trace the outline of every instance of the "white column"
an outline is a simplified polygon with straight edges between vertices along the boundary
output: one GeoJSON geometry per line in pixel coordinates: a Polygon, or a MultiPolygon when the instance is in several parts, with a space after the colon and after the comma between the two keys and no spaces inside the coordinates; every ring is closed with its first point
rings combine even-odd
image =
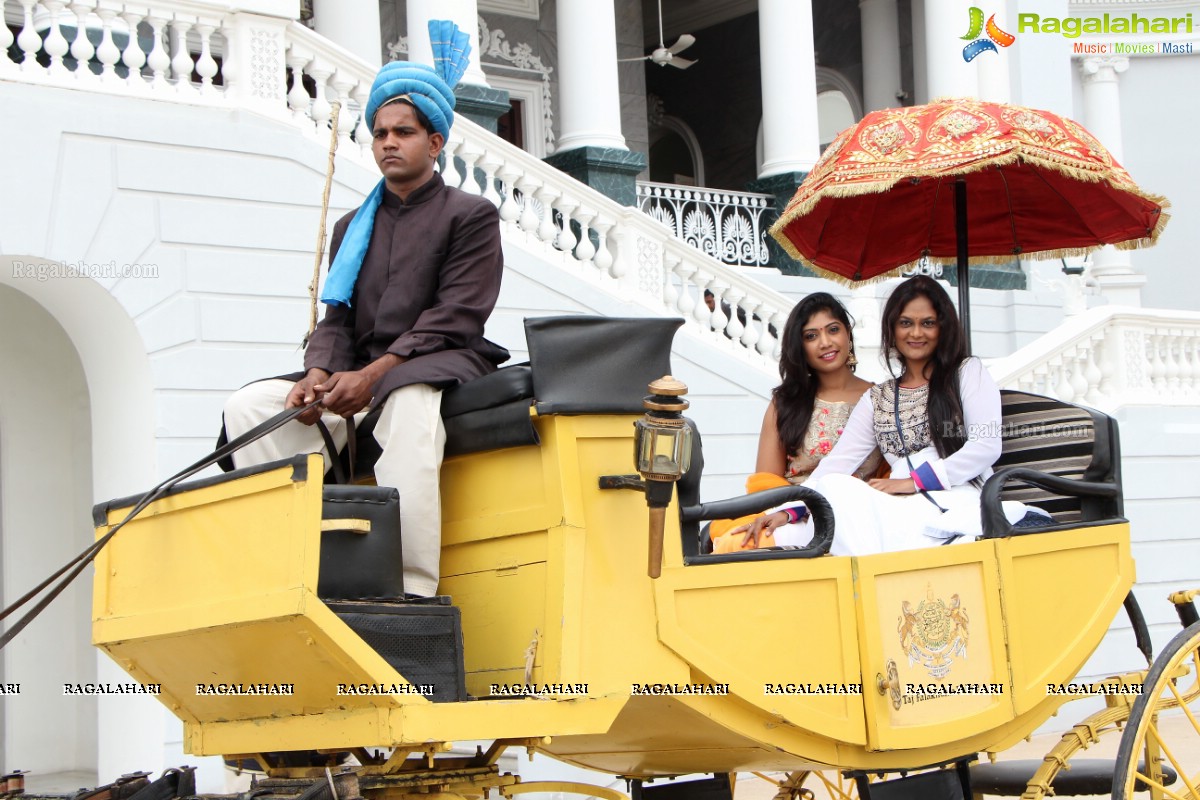
{"type": "Polygon", "coordinates": [[[963,46],[967,43],[961,39],[968,23],[963,4],[954,0],[924,0],[924,46],[926,87],[925,94],[930,101],[943,97],[977,97],[979,90],[976,62],[965,62],[962,53],[963,46]]]}
{"type": "Polygon", "coordinates": [[[899,24],[896,0],[859,0],[863,59],[864,104],[866,112],[901,105],[896,95],[901,91],[901,66],[899,44],[899,24]]]}
{"type": "Polygon", "coordinates": [[[377,0],[313,0],[313,20],[316,31],[375,67],[381,66],[382,49],[379,5],[377,0]]]}
{"type": "Polygon", "coordinates": [[[470,37],[471,53],[467,70],[459,83],[488,87],[488,83],[481,67],[481,56],[479,48],[479,23],[478,6],[476,0],[408,0],[406,19],[410,61],[433,65],[433,60],[428,31],[428,21],[433,20],[449,20],[455,22],[461,31],[470,37]]]}
{"type": "MultiPolygon", "coordinates": [[[[1080,66],[1083,88],[1084,124],[1118,162],[1123,162],[1123,152],[1120,110],[1119,74],[1129,69],[1129,59],[1124,57],[1101,56],[1082,59],[1080,66]]],[[[1112,303],[1141,305],[1141,289],[1147,277],[1135,271],[1130,261],[1129,251],[1119,251],[1110,245],[1093,254],[1090,275],[1095,278],[1103,295],[1112,303]]]]}
{"type": "Polygon", "coordinates": [[[615,17],[613,0],[559,0],[557,7],[557,27],[560,79],[560,117],[562,132],[556,148],[559,152],[587,146],[627,149],[621,128],[615,17]]]}
{"type": "Polygon", "coordinates": [[[763,104],[763,162],[759,177],[810,170],[820,155],[820,148],[816,96],[816,73],[811,0],[759,0],[760,64],[763,104]]]}
{"type": "Polygon", "coordinates": [[[911,0],[911,23],[913,70],[913,104],[922,104],[929,103],[926,58],[924,9],[924,0],[911,0]]]}

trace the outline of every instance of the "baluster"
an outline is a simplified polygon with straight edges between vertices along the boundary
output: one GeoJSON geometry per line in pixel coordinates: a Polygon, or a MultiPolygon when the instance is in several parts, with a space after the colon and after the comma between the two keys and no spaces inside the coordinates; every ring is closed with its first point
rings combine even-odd
{"type": "Polygon", "coordinates": [[[1149,346],[1151,367],[1150,373],[1151,377],[1151,384],[1155,393],[1160,396],[1165,395],[1166,383],[1166,369],[1164,360],[1162,356],[1163,336],[1156,330],[1146,337],[1149,346]]]}
{"type": "MultiPolygon", "coordinates": [[[[348,112],[355,121],[353,132],[354,139],[361,154],[365,156],[371,154],[372,138],[372,132],[366,116],[366,110],[370,92],[370,81],[363,80],[356,83],[350,94],[356,107],[348,112]]],[[[342,113],[346,115],[348,110],[344,108],[342,113]]]]}
{"type": "Polygon", "coordinates": [[[577,243],[574,232],[571,226],[571,216],[574,210],[580,204],[575,200],[561,195],[554,207],[559,213],[558,232],[555,237],[554,244],[556,249],[573,258],[573,252],[577,243]]]}
{"type": "Polygon", "coordinates": [[[1099,363],[1101,375],[1099,386],[1099,394],[1108,400],[1111,406],[1116,406],[1121,399],[1119,395],[1125,387],[1117,385],[1120,375],[1124,375],[1120,361],[1122,350],[1120,339],[1122,333],[1120,328],[1107,327],[1101,331],[1102,343],[1099,363]]]}
{"type": "Polygon", "coordinates": [[[1193,395],[1197,386],[1197,360],[1200,356],[1197,352],[1197,338],[1194,331],[1185,331],[1181,344],[1182,365],[1181,388],[1184,394],[1188,396],[1193,395]]]}
{"type": "Polygon", "coordinates": [[[332,108],[327,96],[327,83],[334,70],[318,58],[314,58],[309,67],[308,73],[312,78],[315,84],[315,94],[310,107],[310,113],[313,123],[313,128],[319,139],[324,139],[328,130],[331,117],[332,108]]]}
{"type": "Polygon", "coordinates": [[[217,26],[206,21],[197,22],[195,27],[200,37],[201,52],[195,67],[197,73],[201,78],[201,86],[200,91],[205,94],[213,92],[213,78],[217,75],[218,67],[211,53],[211,36],[217,26]]]}
{"type": "Polygon", "coordinates": [[[465,145],[461,139],[456,138],[448,142],[444,149],[441,170],[443,179],[446,185],[458,188],[464,181],[463,175],[458,169],[460,159],[458,155],[465,145]]]}
{"type": "Polygon", "coordinates": [[[484,178],[484,185],[483,197],[499,209],[503,199],[496,188],[497,172],[500,165],[495,156],[485,152],[480,161],[480,165],[484,178]]]}
{"type": "Polygon", "coordinates": [[[193,24],[191,20],[177,16],[170,24],[170,30],[172,38],[173,53],[171,61],[171,72],[176,84],[177,91],[187,94],[192,94],[196,91],[191,81],[194,66],[188,43],[188,33],[193,24]]]}
{"type": "Polygon", "coordinates": [[[1084,375],[1087,387],[1083,396],[1087,403],[1094,406],[1104,405],[1104,398],[1100,390],[1100,386],[1103,376],[1102,372],[1099,366],[1100,360],[1103,356],[1103,333],[1092,337],[1085,349],[1086,364],[1084,371],[1084,375]]]}
{"type": "Polygon", "coordinates": [[[516,187],[521,194],[521,212],[518,219],[518,223],[521,229],[528,233],[535,233],[540,221],[535,205],[535,195],[537,184],[530,178],[524,174],[517,176],[516,187]]]}
{"type": "Polygon", "coordinates": [[[1063,362],[1061,355],[1053,358],[1050,364],[1050,368],[1052,376],[1048,382],[1047,387],[1051,396],[1065,402],[1070,402],[1073,394],[1070,383],[1068,371],[1063,362]]]}
{"type": "Polygon", "coordinates": [[[345,70],[338,69],[334,72],[330,83],[337,100],[340,104],[337,124],[338,146],[344,153],[352,146],[351,134],[354,128],[354,115],[349,103],[351,91],[357,82],[355,78],[345,70]]]}
{"type": "Polygon", "coordinates": [[[758,315],[764,306],[764,302],[748,300],[746,305],[741,307],[746,311],[746,322],[740,340],[743,346],[751,353],[756,352],[758,342],[766,336],[765,325],[758,315]]]}
{"type": "Polygon", "coordinates": [[[23,10],[24,17],[21,30],[16,41],[23,54],[21,65],[22,71],[28,72],[41,68],[36,60],[36,56],[42,45],[42,40],[36,29],[33,20],[33,10],[37,0],[20,0],[23,10]]]}
{"type": "Polygon", "coordinates": [[[152,11],[147,20],[153,31],[153,46],[147,60],[153,74],[152,86],[157,89],[161,89],[166,86],[171,62],[164,40],[166,33],[166,28],[169,18],[161,12],[152,11]]]}
{"type": "MultiPolygon", "coordinates": [[[[15,41],[15,39],[7,24],[0,24],[0,72],[8,72],[9,68],[13,63],[8,54],[9,49],[15,41]]],[[[3,2],[0,0],[0,11],[3,11],[3,2]]]]}
{"type": "Polygon", "coordinates": [[[693,297],[691,278],[697,270],[695,266],[679,259],[674,271],[680,278],[680,295],[678,303],[678,308],[682,316],[686,318],[691,316],[694,309],[698,304],[703,305],[702,292],[699,286],[695,286],[700,297],[693,297]]]}
{"type": "Polygon", "coordinates": [[[590,231],[591,221],[596,217],[596,213],[585,207],[580,206],[574,215],[574,219],[579,224],[580,232],[578,244],[575,248],[574,253],[577,260],[584,264],[590,264],[596,253],[596,249],[591,240],[590,231]]]}
{"type": "Polygon", "coordinates": [[[292,85],[287,94],[288,105],[297,120],[308,117],[311,100],[305,88],[303,79],[307,68],[313,57],[309,54],[293,46],[288,49],[286,61],[292,72],[292,85]]]}
{"type": "Polygon", "coordinates": [[[499,209],[499,215],[502,220],[508,223],[513,223],[519,221],[521,214],[521,208],[515,197],[514,190],[515,179],[519,176],[518,172],[507,164],[501,164],[498,174],[502,191],[502,197],[499,209]]]}
{"type": "Polygon", "coordinates": [[[46,52],[50,57],[49,74],[59,76],[66,75],[68,71],[63,61],[63,56],[67,54],[69,46],[60,28],[61,14],[65,4],[62,0],[44,0],[43,5],[49,13],[49,26],[43,45],[46,52]]]}
{"type": "Polygon", "coordinates": [[[765,301],[757,307],[756,313],[760,313],[761,331],[756,343],[756,349],[759,354],[765,357],[770,357],[774,351],[775,343],[774,338],[771,333],[771,325],[770,320],[772,316],[765,301]]]}
{"type": "Polygon", "coordinates": [[[141,47],[138,37],[138,28],[143,18],[143,14],[127,10],[121,16],[128,26],[129,32],[129,38],[121,59],[127,70],[127,84],[137,89],[144,89],[144,82],[141,75],[141,69],[146,64],[147,58],[141,47]]]}
{"type": "Polygon", "coordinates": [[[613,277],[618,277],[614,272],[614,258],[608,247],[608,235],[613,223],[598,217],[592,224],[592,228],[597,234],[597,244],[593,262],[601,274],[613,277]]]}
{"type": "Polygon", "coordinates": [[[468,194],[478,196],[482,194],[475,166],[482,154],[465,142],[459,151],[458,156],[463,161],[463,181],[460,189],[468,194]]]}
{"type": "Polygon", "coordinates": [[[669,313],[675,313],[678,309],[679,293],[676,287],[676,270],[680,263],[680,258],[670,253],[666,253],[663,258],[664,274],[662,297],[665,306],[669,313]]]}
{"type": "Polygon", "coordinates": [[[112,30],[112,25],[116,12],[112,9],[101,6],[97,8],[96,13],[102,24],[102,40],[97,50],[96,55],[102,66],[100,78],[105,81],[110,81],[116,78],[115,66],[119,61],[121,54],[113,41],[112,30]]]}
{"type": "Polygon", "coordinates": [[[716,283],[716,277],[698,274],[696,283],[700,291],[697,304],[693,311],[693,316],[703,327],[723,333],[727,320],[720,303],[720,296],[725,286],[716,283]],[[713,294],[713,309],[708,308],[707,299],[704,294],[705,288],[713,294]]]}
{"type": "Polygon", "coordinates": [[[782,352],[782,336],[787,324],[788,313],[782,310],[778,310],[773,315],[770,322],[775,327],[776,335],[773,337],[774,341],[771,356],[776,360],[780,359],[782,352]]]}
{"type": "Polygon", "coordinates": [[[740,342],[742,337],[751,327],[748,314],[745,324],[741,320],[739,314],[739,303],[745,297],[745,293],[735,288],[731,287],[724,291],[723,296],[719,299],[727,303],[730,311],[724,331],[732,341],[740,342]]]}
{"type": "Polygon", "coordinates": [[[1077,346],[1072,355],[1068,357],[1071,368],[1071,378],[1072,396],[1077,400],[1082,400],[1088,391],[1088,382],[1085,373],[1087,357],[1085,350],[1086,346],[1082,348],[1077,346]]]}
{"type": "Polygon", "coordinates": [[[541,220],[536,232],[537,237],[543,242],[553,245],[558,232],[558,229],[553,220],[553,203],[559,194],[550,187],[544,185],[537,188],[536,195],[542,207],[541,220]]]}
{"type": "Polygon", "coordinates": [[[1167,392],[1172,397],[1177,397],[1180,393],[1180,378],[1181,370],[1175,352],[1179,345],[1178,331],[1168,330],[1164,336],[1165,380],[1167,392]]]}
{"type": "MultiPolygon", "coordinates": [[[[218,51],[223,54],[219,69],[222,91],[228,97],[237,97],[257,94],[252,82],[254,77],[253,56],[248,64],[243,62],[234,55],[253,48],[243,48],[240,43],[244,41],[240,37],[252,36],[248,29],[239,29],[234,14],[226,14],[221,19],[219,26],[215,32],[224,46],[218,51]],[[244,92],[242,86],[243,72],[244,70],[247,85],[244,92]]],[[[267,91],[274,98],[275,87],[271,86],[267,91]]],[[[274,73],[274,60],[272,57],[269,72],[274,73]]],[[[276,110],[273,103],[270,110],[276,110]]]]}

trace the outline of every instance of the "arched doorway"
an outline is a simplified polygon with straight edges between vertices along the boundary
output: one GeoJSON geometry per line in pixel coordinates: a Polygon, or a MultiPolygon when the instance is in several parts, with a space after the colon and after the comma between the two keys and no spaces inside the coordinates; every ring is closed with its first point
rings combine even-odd
{"type": "MultiPolygon", "coordinates": [[[[129,494],[152,485],[155,474],[154,397],[148,359],[136,326],[113,296],[95,280],[37,268],[56,265],[45,258],[0,256],[0,364],[7,379],[0,386],[0,588],[7,605],[82,550],[93,540],[91,508],[96,500],[129,494]]],[[[4,683],[21,683],[20,693],[2,697],[3,764],[32,771],[26,783],[31,791],[70,792],[136,769],[160,770],[163,759],[164,709],[151,697],[68,695],[64,684],[129,681],[124,672],[91,646],[91,573],[89,569],[0,654],[4,683]]]]}

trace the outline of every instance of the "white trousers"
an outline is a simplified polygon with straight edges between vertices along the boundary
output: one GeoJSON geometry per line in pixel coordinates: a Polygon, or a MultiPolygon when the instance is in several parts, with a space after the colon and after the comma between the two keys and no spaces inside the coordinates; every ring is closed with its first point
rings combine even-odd
{"type": "MultiPolygon", "coordinates": [[[[421,383],[395,389],[385,401],[373,434],[383,451],[374,468],[377,484],[392,487],[399,490],[404,582],[405,593],[426,596],[435,595],[439,576],[441,519],[439,489],[439,475],[445,444],[445,432],[440,412],[441,391],[421,383]]],[[[225,406],[224,421],[230,440],[283,410],[286,397],[295,384],[289,381],[277,379],[250,384],[232,395],[225,406]]],[[[327,470],[331,462],[317,427],[293,421],[233,454],[234,464],[239,468],[291,457],[299,453],[320,452],[325,456],[327,470]]],[[[327,411],[322,417],[338,449],[346,445],[347,429],[344,419],[327,411]]],[[[357,424],[366,413],[354,416],[357,424]]]]}

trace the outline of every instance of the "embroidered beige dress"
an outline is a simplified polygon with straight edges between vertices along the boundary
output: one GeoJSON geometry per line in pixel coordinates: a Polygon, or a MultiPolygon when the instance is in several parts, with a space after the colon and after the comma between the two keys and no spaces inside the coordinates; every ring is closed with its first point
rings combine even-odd
{"type": "MultiPolygon", "coordinates": [[[[788,455],[784,476],[790,484],[801,484],[809,477],[823,458],[830,453],[840,437],[855,405],[850,402],[828,402],[816,397],[813,413],[800,448],[797,453],[788,455]]],[[[882,457],[876,449],[853,474],[864,479],[874,476],[878,470],[882,457]]]]}

